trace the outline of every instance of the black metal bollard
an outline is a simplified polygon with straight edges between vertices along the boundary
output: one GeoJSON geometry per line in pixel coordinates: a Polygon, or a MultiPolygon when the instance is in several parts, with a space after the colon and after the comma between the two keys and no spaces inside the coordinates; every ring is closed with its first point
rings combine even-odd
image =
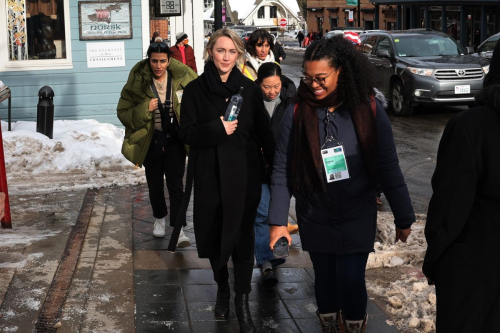
{"type": "Polygon", "coordinates": [[[53,102],[54,92],[50,86],[43,86],[39,91],[39,101],[37,107],[37,126],[36,131],[45,135],[51,139],[53,139],[53,132],[54,110],[54,106],[53,102]]]}

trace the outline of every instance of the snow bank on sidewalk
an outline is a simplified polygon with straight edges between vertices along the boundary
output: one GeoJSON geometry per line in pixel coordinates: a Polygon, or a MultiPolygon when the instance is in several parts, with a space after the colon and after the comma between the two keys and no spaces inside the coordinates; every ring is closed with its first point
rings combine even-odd
{"type": "Polygon", "coordinates": [[[429,286],[425,277],[421,271],[421,267],[427,246],[424,234],[426,214],[417,214],[417,220],[412,227],[412,232],[409,237],[407,243],[394,243],[395,233],[393,213],[379,212],[377,224],[377,241],[375,245],[375,253],[370,253],[367,269],[384,267],[399,268],[406,273],[401,274],[398,280],[388,283],[387,277],[382,275],[374,280],[367,280],[367,290],[387,301],[386,312],[392,316],[393,322],[400,331],[409,333],[424,332],[435,332],[436,306],[436,295],[434,286],[429,286]]]}
{"type": "Polygon", "coordinates": [[[69,190],[116,185],[136,184],[145,182],[143,169],[134,170],[134,166],[122,156],[121,150],[124,134],[124,130],[113,125],[90,119],[84,120],[54,120],[53,140],[36,132],[36,123],[20,121],[12,124],[12,131],[7,131],[7,123],[2,121],[2,128],[4,151],[9,191],[14,194],[48,192],[58,190],[69,190]]]}

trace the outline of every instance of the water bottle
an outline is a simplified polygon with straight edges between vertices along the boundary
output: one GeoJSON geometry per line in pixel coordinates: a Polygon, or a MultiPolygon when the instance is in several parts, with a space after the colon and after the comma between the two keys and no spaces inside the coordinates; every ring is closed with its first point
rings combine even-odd
{"type": "Polygon", "coordinates": [[[243,101],[242,92],[244,88],[240,86],[238,93],[232,96],[228,105],[224,118],[225,121],[232,121],[236,120],[240,111],[243,101]]]}

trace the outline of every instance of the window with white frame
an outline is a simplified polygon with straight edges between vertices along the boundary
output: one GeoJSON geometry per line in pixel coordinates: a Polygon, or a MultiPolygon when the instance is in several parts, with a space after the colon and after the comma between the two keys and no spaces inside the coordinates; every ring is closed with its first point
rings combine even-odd
{"type": "Polygon", "coordinates": [[[270,6],[270,18],[277,18],[277,6],[270,6]]]}
{"type": "Polygon", "coordinates": [[[6,48],[0,48],[0,59],[5,60],[0,62],[0,70],[26,70],[71,68],[71,42],[69,22],[69,0],[7,0],[6,6],[0,6],[0,45],[6,45],[6,48]]]}
{"type": "Polygon", "coordinates": [[[263,6],[259,8],[258,13],[258,19],[264,19],[265,17],[265,7],[263,6]]]}

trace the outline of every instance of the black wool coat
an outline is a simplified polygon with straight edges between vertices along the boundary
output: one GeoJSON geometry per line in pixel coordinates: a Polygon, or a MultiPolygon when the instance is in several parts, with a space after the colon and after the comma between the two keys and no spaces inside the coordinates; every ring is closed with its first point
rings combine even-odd
{"type": "Polygon", "coordinates": [[[423,266],[423,271],[427,277],[435,281],[437,296],[437,332],[495,332],[499,330],[497,321],[500,316],[500,120],[500,110],[482,106],[465,111],[451,119],[445,129],[439,146],[436,169],[432,178],[433,195],[429,204],[425,233],[428,245],[423,266]],[[470,318],[465,321],[459,318],[470,318]]]}
{"type": "Polygon", "coordinates": [[[226,263],[235,248],[246,250],[245,254],[239,254],[240,258],[247,258],[253,262],[253,248],[254,240],[253,225],[257,208],[260,200],[261,186],[264,168],[261,156],[261,147],[268,160],[272,161],[275,142],[264,110],[258,102],[261,98],[258,86],[251,80],[242,75],[240,84],[243,88],[243,104],[238,117],[238,127],[232,135],[227,135],[220,117],[224,115],[228,103],[225,99],[210,92],[203,77],[206,73],[193,81],[184,89],[180,124],[180,139],[190,146],[189,163],[194,163],[194,214],[193,219],[198,252],[200,258],[219,258],[220,267],[226,263]]]}

